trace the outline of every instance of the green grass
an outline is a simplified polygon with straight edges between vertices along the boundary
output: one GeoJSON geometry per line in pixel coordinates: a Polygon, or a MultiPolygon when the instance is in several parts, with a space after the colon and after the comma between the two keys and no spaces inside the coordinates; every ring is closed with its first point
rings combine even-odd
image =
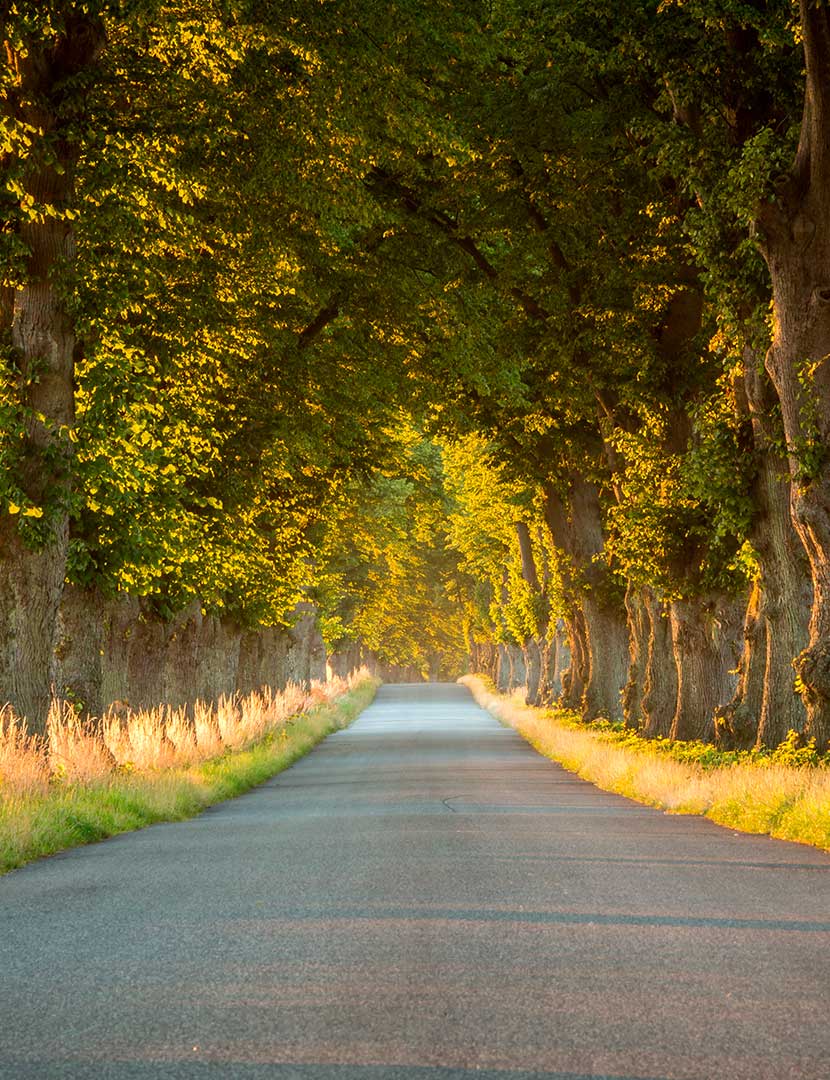
{"type": "Polygon", "coordinates": [[[198,765],[147,772],[119,772],[96,784],[54,784],[45,795],[35,795],[0,801],[0,875],[35,859],[156,823],[182,820],[196,815],[210,805],[238,796],[287,768],[331,733],[349,725],[374,697],[379,681],[368,677],[334,702],[314,707],[289,721],[285,727],[246,749],[227,753],[198,765]]]}
{"type": "Polygon", "coordinates": [[[769,835],[830,850],[830,761],[810,747],[799,748],[792,737],[773,751],[720,751],[706,743],[643,739],[621,725],[602,721],[585,724],[574,713],[554,708],[531,708],[508,696],[497,694],[488,680],[473,675],[462,679],[479,703],[503,723],[516,729],[537,751],[600,787],[672,813],[697,814],[735,830],[769,835]]]}

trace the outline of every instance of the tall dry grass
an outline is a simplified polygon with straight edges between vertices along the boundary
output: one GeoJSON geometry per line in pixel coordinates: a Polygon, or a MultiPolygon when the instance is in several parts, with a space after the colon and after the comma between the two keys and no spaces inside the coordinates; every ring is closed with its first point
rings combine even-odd
{"type": "Polygon", "coordinates": [[[69,703],[55,700],[49,711],[45,738],[28,733],[26,723],[7,706],[0,711],[0,800],[39,795],[55,785],[87,785],[101,782],[116,772],[152,772],[171,768],[195,765],[230,751],[240,751],[281,730],[296,716],[317,705],[331,703],[366,677],[366,672],[356,672],[346,680],[336,676],[325,682],[314,682],[307,688],[290,682],[281,692],[266,688],[247,695],[227,695],[212,703],[198,701],[189,709],[160,705],[154,708],[132,710],[123,702],[116,703],[102,718],[81,719],[69,703]]]}
{"type": "Polygon", "coordinates": [[[181,821],[214,804],[239,795],[291,765],[329,734],[348,725],[373,698],[379,681],[362,671],[347,681],[336,679],[307,689],[291,686],[278,695],[267,691],[242,697],[229,697],[213,704],[201,702],[189,710],[165,707],[132,711],[123,703],[116,703],[100,721],[81,722],[71,709],[56,703],[51,711],[48,736],[33,737],[8,709],[0,713],[0,875],[39,857],[163,821],[181,821]]]}
{"type": "Polygon", "coordinates": [[[51,773],[48,752],[43,740],[28,733],[25,722],[14,715],[11,708],[7,706],[0,711],[0,790],[8,797],[18,798],[31,794],[42,794],[48,787],[51,773]]]}
{"type": "Polygon", "coordinates": [[[468,675],[461,679],[481,705],[503,723],[516,729],[535,749],[597,786],[673,813],[699,814],[732,828],[807,843],[830,850],[830,769],[820,766],[795,766],[761,760],[740,762],[708,769],[693,761],[678,761],[646,739],[616,743],[612,735],[571,722],[562,711],[525,706],[520,693],[509,696],[494,693],[483,679],[468,675]]]}

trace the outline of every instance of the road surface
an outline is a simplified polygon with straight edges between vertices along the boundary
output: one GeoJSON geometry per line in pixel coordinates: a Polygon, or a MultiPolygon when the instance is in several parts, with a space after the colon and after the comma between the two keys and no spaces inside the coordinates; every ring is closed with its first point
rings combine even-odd
{"type": "Polygon", "coordinates": [[[532,1077],[604,1080],[828,1080],[830,1076],[830,856],[807,847],[734,833],[701,819],[666,815],[596,789],[545,760],[476,706],[465,689],[450,685],[386,686],[359,720],[262,788],[186,822],[157,826],[42,861],[0,879],[0,1078],[11,1080],[82,1078],[153,1080],[528,1080],[532,1077]]]}

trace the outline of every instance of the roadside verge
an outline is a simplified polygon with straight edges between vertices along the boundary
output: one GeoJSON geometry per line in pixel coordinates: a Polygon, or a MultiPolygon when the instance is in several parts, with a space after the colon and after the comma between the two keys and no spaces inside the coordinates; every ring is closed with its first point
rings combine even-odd
{"type": "MultiPolygon", "coordinates": [[[[159,768],[137,768],[129,761],[96,778],[65,778],[54,772],[42,784],[15,791],[2,783],[2,761],[0,765],[0,875],[35,859],[156,823],[182,820],[196,815],[208,806],[238,796],[286,769],[331,733],[349,725],[372,702],[380,681],[364,672],[330,700],[308,705],[300,712],[283,717],[256,740],[221,752],[221,725],[214,722],[218,753],[205,760],[159,768]]],[[[170,749],[170,720],[163,740],[170,749]]],[[[82,747],[80,735],[75,742],[82,747]]]]}
{"type": "Polygon", "coordinates": [[[786,745],[766,756],[745,752],[719,753],[713,748],[698,744],[643,739],[605,721],[587,725],[565,709],[528,707],[515,697],[497,694],[487,679],[470,674],[458,680],[471,691],[477,703],[505,725],[515,728],[538,752],[599,787],[671,813],[704,815],[716,823],[742,832],[761,833],[830,850],[830,770],[825,763],[809,764],[809,753],[786,745]]]}

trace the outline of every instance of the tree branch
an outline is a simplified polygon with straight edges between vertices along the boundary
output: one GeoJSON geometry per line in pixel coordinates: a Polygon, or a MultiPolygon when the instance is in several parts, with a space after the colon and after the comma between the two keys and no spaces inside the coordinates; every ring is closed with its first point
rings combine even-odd
{"type": "Polygon", "coordinates": [[[322,308],[315,317],[298,335],[298,348],[303,349],[307,348],[329,323],[333,321],[340,313],[339,301],[334,301],[328,305],[322,308]]]}
{"type": "Polygon", "coordinates": [[[830,10],[826,0],[800,0],[801,20],[807,78],[800,141],[793,171],[799,180],[807,182],[816,193],[827,186],[830,169],[830,10]]]}

